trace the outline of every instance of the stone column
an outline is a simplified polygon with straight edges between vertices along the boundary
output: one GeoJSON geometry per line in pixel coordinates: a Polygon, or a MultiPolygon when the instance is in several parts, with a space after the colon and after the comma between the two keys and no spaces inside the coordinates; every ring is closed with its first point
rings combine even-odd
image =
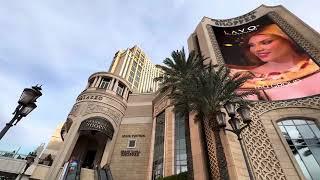
{"type": "Polygon", "coordinates": [[[56,156],[51,167],[50,168],[47,174],[45,179],[48,180],[54,180],[58,179],[58,177],[60,170],[65,162],[67,161],[73,150],[77,141],[79,136],[78,129],[81,123],[82,122],[75,122],[72,126],[66,137],[64,142],[63,145],[59,151],[59,153],[56,153],[60,156],[56,156]]]}
{"type": "Polygon", "coordinates": [[[108,87],[107,88],[108,90],[112,90],[113,84],[114,86],[115,78],[112,78],[112,79],[108,87]]]}
{"type": "Polygon", "coordinates": [[[94,80],[92,84],[88,83],[88,86],[87,86],[88,89],[89,87],[94,87],[98,79],[98,77],[95,77],[94,80]],[[91,86],[90,86],[91,85],[91,86]]]}
{"type": "Polygon", "coordinates": [[[112,91],[116,92],[117,90],[118,85],[119,81],[120,80],[116,79],[115,84],[112,91]]]}
{"type": "Polygon", "coordinates": [[[95,83],[94,87],[98,88],[102,78],[103,77],[99,76],[97,82],[96,80],[96,85],[95,83]]]}
{"type": "Polygon", "coordinates": [[[112,140],[110,139],[108,139],[103,153],[101,160],[100,166],[103,167],[106,163],[107,165],[108,159],[108,157],[111,151],[110,149],[112,140]]]}
{"type": "Polygon", "coordinates": [[[154,149],[155,134],[156,124],[156,118],[153,118],[152,130],[151,141],[150,151],[149,158],[148,168],[147,175],[147,180],[151,180],[152,178],[153,163],[154,149]]]}
{"type": "Polygon", "coordinates": [[[111,158],[115,145],[116,140],[118,135],[119,129],[119,127],[116,127],[115,130],[113,137],[113,138],[111,141],[109,138],[105,147],[104,153],[101,160],[101,165],[100,163],[101,167],[102,167],[107,164],[110,164],[111,158]]]}
{"type": "Polygon", "coordinates": [[[128,87],[125,87],[124,94],[123,92],[123,97],[126,101],[128,97],[129,88],[128,90],[128,87]]]}

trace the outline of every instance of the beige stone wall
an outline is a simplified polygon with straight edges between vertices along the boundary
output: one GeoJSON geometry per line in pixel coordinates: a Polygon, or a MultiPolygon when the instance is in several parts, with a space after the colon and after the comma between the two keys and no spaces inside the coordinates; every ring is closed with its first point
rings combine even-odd
{"type": "Polygon", "coordinates": [[[47,155],[51,154],[53,158],[54,158],[62,146],[63,141],[62,141],[60,133],[61,129],[63,125],[63,122],[61,125],[60,123],[51,137],[49,142],[46,148],[41,155],[41,159],[45,158],[47,155]]]}
{"type": "MultiPolygon", "coordinates": [[[[226,131],[220,131],[220,134],[225,151],[229,174],[231,179],[234,180],[245,180],[249,179],[249,175],[248,172],[240,145],[236,135],[230,132],[226,131]]],[[[230,125],[228,123],[227,129],[232,129],[230,125]]]]}
{"type": "Polygon", "coordinates": [[[207,169],[205,150],[204,148],[205,144],[204,140],[202,137],[202,129],[201,122],[195,120],[195,114],[191,113],[189,116],[190,135],[192,154],[193,167],[194,179],[197,180],[208,180],[209,178],[208,172],[207,169]]]}
{"type": "Polygon", "coordinates": [[[121,124],[110,164],[111,171],[114,179],[119,180],[143,180],[147,178],[147,173],[149,158],[151,137],[152,127],[152,123],[138,123],[136,124],[121,124]],[[125,151],[127,150],[138,151],[140,152],[138,156],[125,156],[121,155],[121,151],[125,151]],[[127,148],[129,139],[136,139],[136,147],[132,149],[127,148]],[[145,137],[141,137],[142,134],[145,137]]]}

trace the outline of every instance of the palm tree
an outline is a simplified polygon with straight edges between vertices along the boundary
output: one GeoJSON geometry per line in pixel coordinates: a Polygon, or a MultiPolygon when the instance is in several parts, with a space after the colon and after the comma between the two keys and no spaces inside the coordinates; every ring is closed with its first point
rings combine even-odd
{"type": "MultiPolygon", "coordinates": [[[[219,132],[215,130],[217,127],[217,123],[214,114],[220,110],[221,106],[228,101],[244,105],[249,103],[244,98],[256,92],[252,91],[247,91],[241,92],[237,90],[252,76],[248,74],[232,74],[228,68],[224,66],[220,66],[204,65],[204,57],[194,52],[190,53],[188,58],[186,59],[184,49],[172,52],[172,59],[167,57],[164,61],[165,66],[159,66],[163,71],[163,75],[155,79],[160,82],[160,92],[167,92],[176,112],[183,112],[185,115],[185,124],[188,125],[189,119],[188,114],[192,111],[196,112],[205,132],[205,139],[208,147],[209,144],[215,148],[207,149],[210,169],[211,171],[211,178],[218,179],[229,179],[225,157],[220,137],[219,132]],[[214,171],[215,165],[218,165],[219,169],[218,171],[214,171]]],[[[186,126],[187,157],[189,162],[191,162],[191,149],[189,127],[186,126]]],[[[191,168],[188,162],[188,171],[190,171],[188,179],[193,179],[192,172],[192,167],[191,168]]]]}
{"type": "Polygon", "coordinates": [[[188,93],[191,97],[189,108],[198,113],[198,119],[202,120],[206,143],[208,148],[207,151],[209,162],[208,162],[211,173],[211,179],[229,179],[229,175],[224,152],[218,129],[218,124],[215,118],[216,111],[219,111],[226,102],[231,102],[243,105],[247,105],[250,103],[244,99],[248,96],[255,93],[255,91],[242,91],[237,90],[249,79],[253,77],[249,74],[239,74],[241,73],[232,74],[226,66],[210,66],[197,76],[193,81],[193,91],[191,87],[185,87],[184,91],[188,93]],[[214,170],[216,166],[218,166],[219,170],[214,170]]]}
{"type": "Polygon", "coordinates": [[[185,119],[185,131],[186,147],[187,159],[188,179],[191,180],[193,179],[193,172],[192,157],[190,136],[189,127],[189,112],[191,111],[189,108],[189,98],[187,94],[183,94],[181,90],[184,85],[193,80],[197,73],[202,73],[200,72],[204,69],[204,65],[203,61],[206,60],[194,52],[194,51],[190,53],[187,59],[184,49],[180,50],[172,51],[171,58],[166,58],[163,62],[165,66],[161,65],[157,65],[158,68],[162,69],[163,73],[160,77],[155,78],[155,81],[160,81],[160,93],[168,93],[169,98],[172,100],[172,104],[175,112],[183,114],[185,119]]]}

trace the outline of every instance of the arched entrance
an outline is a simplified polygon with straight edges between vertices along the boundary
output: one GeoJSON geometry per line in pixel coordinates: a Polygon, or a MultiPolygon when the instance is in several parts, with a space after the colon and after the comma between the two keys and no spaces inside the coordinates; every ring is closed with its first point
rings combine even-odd
{"type": "Polygon", "coordinates": [[[107,119],[99,117],[95,117],[86,120],[82,122],[79,128],[79,137],[70,158],[75,158],[79,161],[82,168],[92,169],[100,164],[104,151],[107,142],[112,140],[114,129],[111,123],[107,119]]]}

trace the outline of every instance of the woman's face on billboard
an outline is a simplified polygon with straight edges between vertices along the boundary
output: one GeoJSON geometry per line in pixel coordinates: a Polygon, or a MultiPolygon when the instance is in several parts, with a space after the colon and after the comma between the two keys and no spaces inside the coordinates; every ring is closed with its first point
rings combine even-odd
{"type": "Polygon", "coordinates": [[[259,58],[261,61],[266,62],[274,62],[283,61],[292,53],[294,53],[290,42],[287,40],[278,36],[272,35],[260,34],[256,34],[258,35],[255,35],[250,38],[248,43],[250,52],[259,58]]]}

